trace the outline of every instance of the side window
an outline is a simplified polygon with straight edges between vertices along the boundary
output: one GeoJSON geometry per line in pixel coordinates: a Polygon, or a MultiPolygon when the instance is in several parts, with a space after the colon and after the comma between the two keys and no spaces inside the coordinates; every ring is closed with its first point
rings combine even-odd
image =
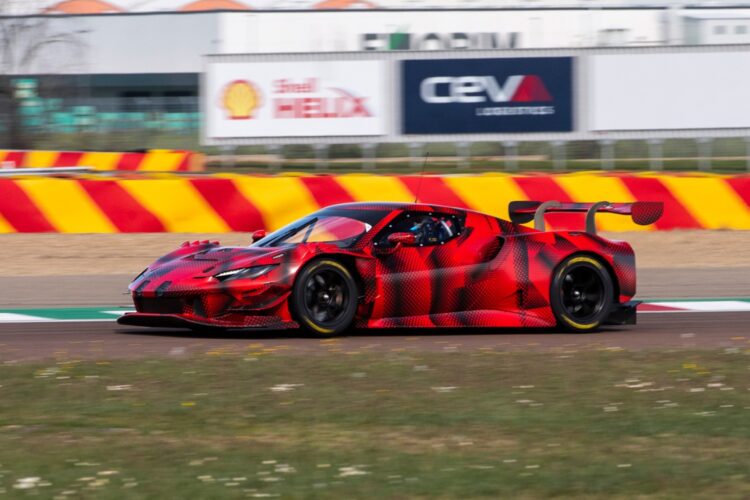
{"type": "Polygon", "coordinates": [[[463,228],[463,222],[462,217],[456,215],[437,213],[413,212],[407,212],[398,217],[381,232],[375,240],[375,246],[389,246],[387,239],[389,235],[398,232],[407,232],[415,235],[416,246],[430,246],[443,244],[460,235],[463,228]]]}

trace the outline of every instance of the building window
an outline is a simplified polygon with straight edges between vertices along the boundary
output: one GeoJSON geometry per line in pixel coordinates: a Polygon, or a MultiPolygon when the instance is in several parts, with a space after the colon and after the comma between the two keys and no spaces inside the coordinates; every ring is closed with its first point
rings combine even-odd
{"type": "Polygon", "coordinates": [[[735,34],[746,34],[747,32],[747,26],[745,25],[737,25],[734,30],[735,34]]]}
{"type": "Polygon", "coordinates": [[[722,25],[716,25],[718,26],[714,26],[714,34],[718,35],[722,35],[726,33],[726,26],[722,25]]]}

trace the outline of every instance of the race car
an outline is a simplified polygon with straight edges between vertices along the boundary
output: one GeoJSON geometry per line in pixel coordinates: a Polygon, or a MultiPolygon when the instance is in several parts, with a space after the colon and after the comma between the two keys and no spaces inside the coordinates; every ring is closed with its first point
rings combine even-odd
{"type": "Polygon", "coordinates": [[[509,204],[510,221],[470,210],[417,203],[351,203],[328,206],[271,233],[259,230],[252,234],[253,243],[245,247],[226,247],[210,241],[185,242],[181,247],[152,263],[128,285],[137,311],[118,318],[119,324],[200,329],[272,328],[303,328],[318,336],[338,336],[351,328],[434,327],[507,327],[560,328],[581,333],[595,330],[604,324],[634,324],[636,320],[636,273],[634,251],[627,242],[608,240],[596,234],[595,215],[600,212],[629,215],[637,225],[653,224],[662,214],[661,202],[609,203],[571,203],[520,201],[509,204]],[[585,230],[545,231],[545,214],[554,212],[586,212],[585,230]],[[534,220],[534,228],[523,225],[534,220]]]}

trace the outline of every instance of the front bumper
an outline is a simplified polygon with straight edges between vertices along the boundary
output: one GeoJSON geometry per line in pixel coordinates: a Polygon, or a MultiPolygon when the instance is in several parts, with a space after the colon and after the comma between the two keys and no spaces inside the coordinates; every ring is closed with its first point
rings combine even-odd
{"type": "Polygon", "coordinates": [[[604,322],[605,325],[635,325],[637,322],[637,307],[642,301],[629,301],[627,302],[615,305],[607,318],[604,322]]]}
{"type": "Polygon", "coordinates": [[[118,319],[118,324],[138,326],[188,328],[198,329],[289,328],[296,326],[291,320],[286,303],[289,292],[275,285],[265,285],[248,289],[241,288],[237,290],[221,289],[212,290],[211,293],[163,292],[149,292],[133,291],[132,296],[136,312],[127,314],[118,319]]]}

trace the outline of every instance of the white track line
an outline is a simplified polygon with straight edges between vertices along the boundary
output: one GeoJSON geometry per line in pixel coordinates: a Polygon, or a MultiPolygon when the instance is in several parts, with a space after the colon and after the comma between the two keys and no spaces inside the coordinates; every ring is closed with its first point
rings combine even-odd
{"type": "Polygon", "coordinates": [[[35,316],[10,313],[0,313],[0,324],[27,323],[57,323],[80,322],[111,322],[115,319],[102,318],[98,319],[62,319],[46,318],[35,316]]]}
{"type": "Polygon", "coordinates": [[[673,301],[667,302],[650,302],[647,304],[663,307],[674,308],[678,310],[662,311],[639,311],[639,313],[644,312],[710,312],[743,312],[750,311],[750,302],[728,300],[724,301],[693,301],[677,302],[673,301]]]}
{"type": "Polygon", "coordinates": [[[21,314],[11,313],[0,313],[0,323],[9,323],[32,322],[42,322],[49,321],[49,319],[41,317],[21,314]]]}

